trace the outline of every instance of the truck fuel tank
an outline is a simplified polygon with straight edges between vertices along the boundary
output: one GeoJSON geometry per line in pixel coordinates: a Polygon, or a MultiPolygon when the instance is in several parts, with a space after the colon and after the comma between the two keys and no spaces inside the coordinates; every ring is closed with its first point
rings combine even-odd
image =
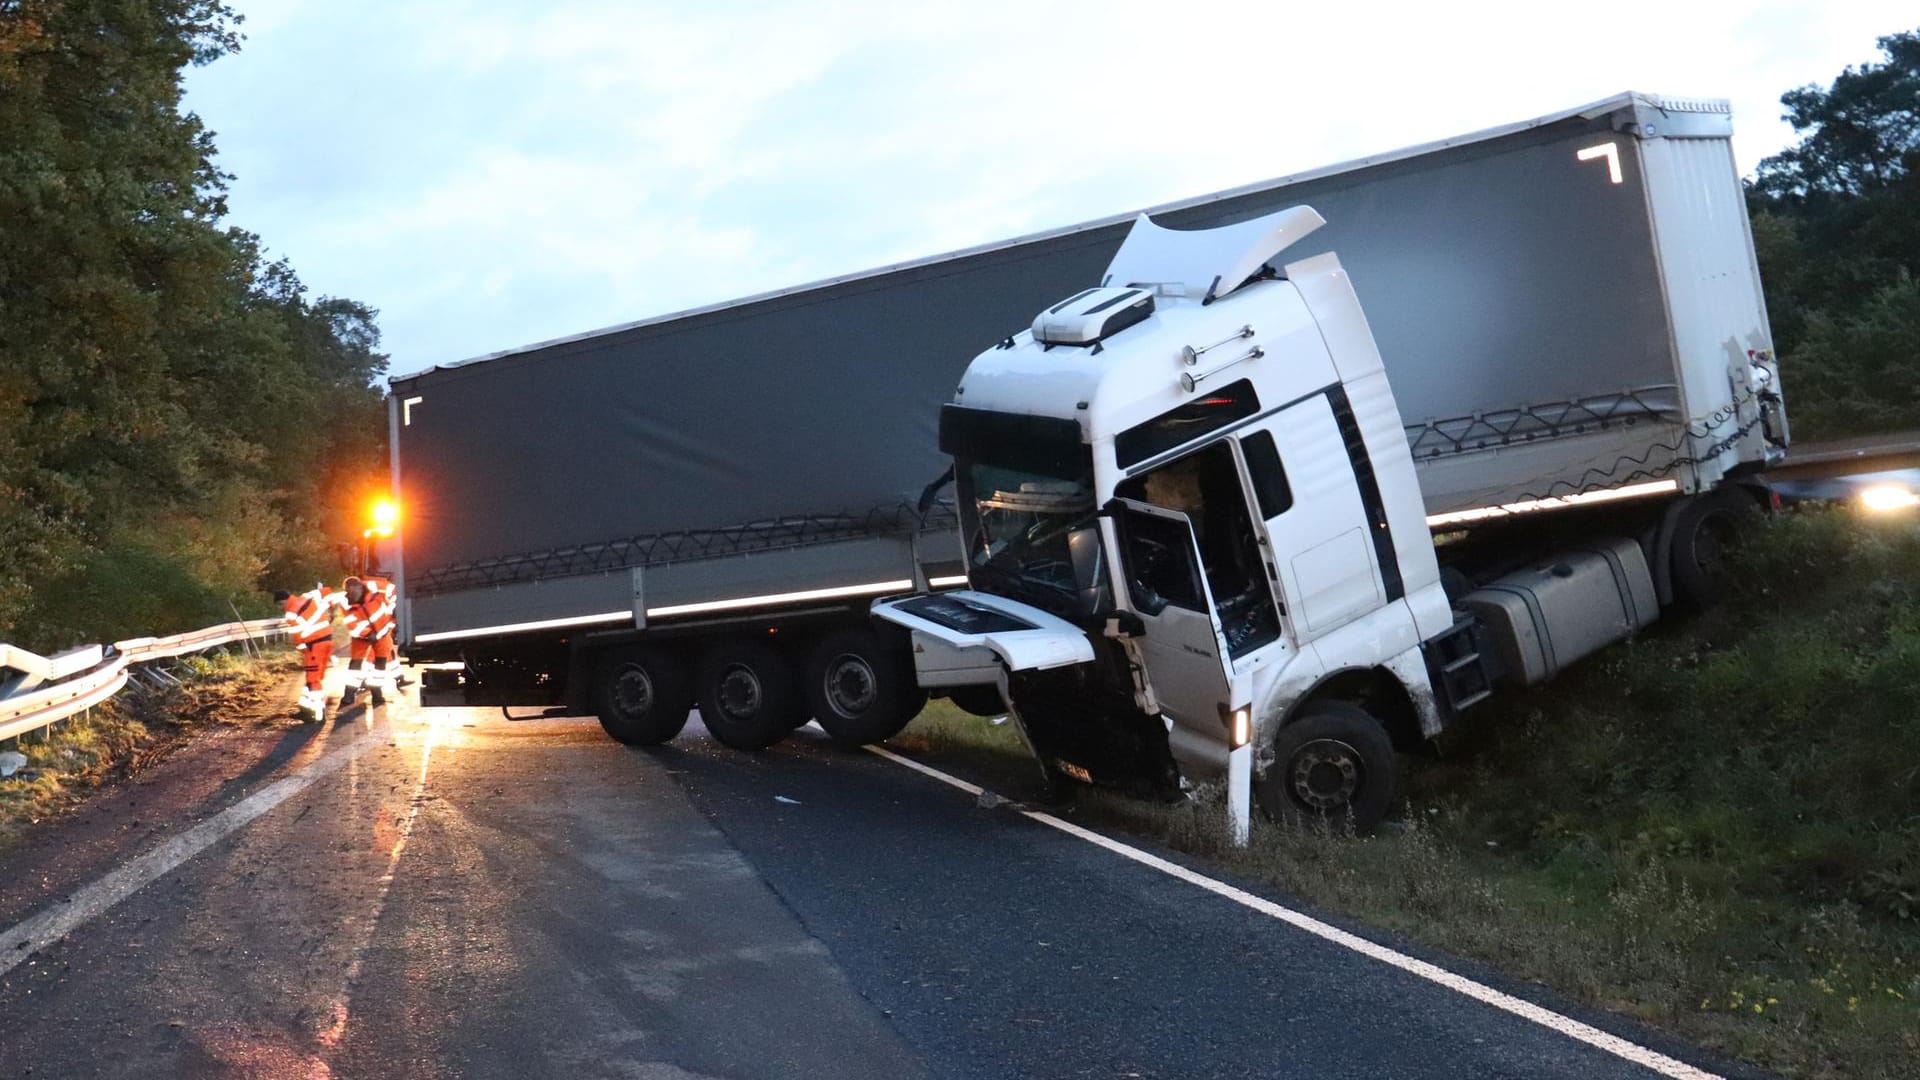
{"type": "Polygon", "coordinates": [[[1529,686],[1549,680],[1566,667],[1654,622],[1660,611],[1652,577],[1640,545],[1629,539],[1605,539],[1582,548],[1563,550],[1464,596],[1461,604],[1488,628],[1502,659],[1507,680],[1529,686]]]}

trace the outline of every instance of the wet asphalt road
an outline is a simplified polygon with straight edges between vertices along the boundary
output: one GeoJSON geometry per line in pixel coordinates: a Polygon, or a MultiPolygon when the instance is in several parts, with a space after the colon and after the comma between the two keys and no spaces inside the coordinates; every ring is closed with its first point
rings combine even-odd
{"type": "MultiPolygon", "coordinates": [[[[371,739],[365,751],[0,976],[0,1077],[531,1077],[1648,1077],[1655,1073],[1297,930],[868,754],[833,752],[804,730],[771,753],[747,756],[717,748],[694,725],[672,748],[636,752],[607,741],[590,719],[503,721],[500,711],[402,704],[317,728],[215,732],[0,858],[0,928],[68,902],[89,882],[269,784],[371,739]]],[[[1568,1010],[1580,1019],[1724,1075],[1746,1075],[1633,1025],[1568,1010]]],[[[1540,1001],[1444,957],[1424,957],[1540,1001]]]]}

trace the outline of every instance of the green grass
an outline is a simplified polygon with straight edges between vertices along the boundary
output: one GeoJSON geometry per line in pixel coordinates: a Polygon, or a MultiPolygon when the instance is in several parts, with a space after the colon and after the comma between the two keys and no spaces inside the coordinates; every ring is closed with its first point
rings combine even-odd
{"type": "Polygon", "coordinates": [[[134,773],[191,731],[216,722],[256,721],[265,716],[285,716],[286,688],[299,666],[290,654],[272,652],[257,659],[233,652],[183,658],[176,672],[184,684],[165,693],[147,693],[131,688],[86,714],[0,745],[0,749],[17,750],[28,758],[27,766],[11,777],[0,779],[0,852],[4,852],[33,826],[72,807],[96,786],[115,776],[134,773]]]}
{"type": "MultiPolygon", "coordinates": [[[[1920,528],[1909,521],[1868,521],[1838,510],[1795,513],[1767,523],[1743,551],[1743,581],[1721,609],[1673,621],[1589,661],[1548,687],[1498,697],[1451,732],[1437,760],[1412,762],[1403,818],[1369,838],[1257,822],[1253,844],[1239,851],[1225,843],[1222,807],[1214,803],[1158,807],[1084,790],[1064,812],[1086,824],[1127,831],[1274,884],[1307,901],[1479,960],[1589,1003],[1630,1014],[1793,1077],[1920,1077],[1920,528]]],[[[907,749],[1003,784],[1010,796],[1038,790],[1017,735],[936,703],[900,737],[907,749]]]]}

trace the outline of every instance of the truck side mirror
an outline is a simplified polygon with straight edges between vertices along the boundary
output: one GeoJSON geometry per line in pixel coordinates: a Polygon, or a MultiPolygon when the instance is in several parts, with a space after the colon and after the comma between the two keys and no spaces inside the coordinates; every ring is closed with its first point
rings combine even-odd
{"type": "Polygon", "coordinates": [[[1072,531],[1067,538],[1068,551],[1082,610],[1093,616],[1101,616],[1113,611],[1113,598],[1105,548],[1102,542],[1101,532],[1097,521],[1072,531]]]}

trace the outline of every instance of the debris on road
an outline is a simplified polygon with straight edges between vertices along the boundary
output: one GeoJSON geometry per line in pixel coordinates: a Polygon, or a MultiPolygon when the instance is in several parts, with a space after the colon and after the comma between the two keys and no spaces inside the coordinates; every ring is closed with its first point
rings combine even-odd
{"type": "Polygon", "coordinates": [[[42,738],[0,754],[0,777],[6,778],[8,797],[0,806],[0,850],[9,847],[23,831],[80,804],[103,782],[138,775],[166,757],[202,729],[216,727],[281,728],[280,691],[294,670],[283,656],[255,660],[233,655],[195,658],[181,665],[179,681],[168,689],[116,698],[44,732],[42,738]]]}
{"type": "Polygon", "coordinates": [[[775,795],[774,798],[776,802],[793,805],[801,805],[800,801],[783,795],[775,795]]]}

